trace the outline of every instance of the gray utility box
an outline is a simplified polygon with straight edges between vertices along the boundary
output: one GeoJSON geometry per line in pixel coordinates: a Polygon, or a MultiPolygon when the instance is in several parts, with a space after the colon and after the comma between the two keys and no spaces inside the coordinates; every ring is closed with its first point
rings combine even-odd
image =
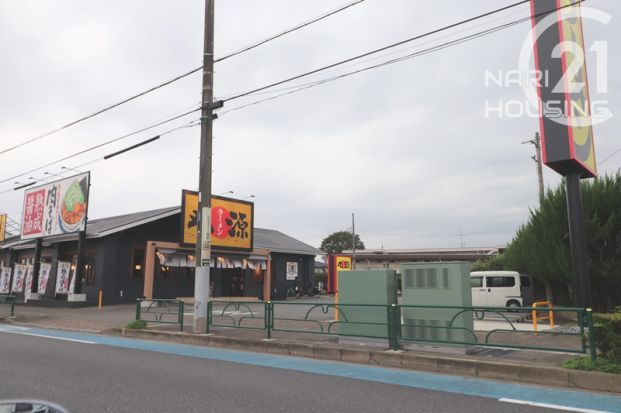
{"type": "Polygon", "coordinates": [[[338,286],[339,304],[343,304],[340,308],[338,330],[340,334],[350,336],[362,336],[380,338],[388,338],[387,331],[388,310],[387,306],[397,303],[396,282],[396,272],[392,270],[362,270],[358,271],[338,271],[338,286]],[[352,306],[346,304],[380,305],[378,307],[352,306]]]}
{"type": "MultiPolygon", "coordinates": [[[[402,305],[427,306],[443,306],[470,307],[472,303],[470,280],[470,264],[466,262],[418,262],[401,264],[402,288],[402,305]]],[[[451,344],[451,342],[464,342],[471,343],[475,342],[472,311],[464,311],[459,308],[446,309],[442,308],[411,308],[403,307],[402,312],[402,339],[433,343],[442,346],[465,348],[463,344],[459,345],[451,344]]]]}

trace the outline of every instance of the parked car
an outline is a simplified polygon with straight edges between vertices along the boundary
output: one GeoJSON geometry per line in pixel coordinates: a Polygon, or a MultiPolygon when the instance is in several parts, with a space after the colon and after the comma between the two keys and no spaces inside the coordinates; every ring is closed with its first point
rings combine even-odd
{"type": "Polygon", "coordinates": [[[533,303],[533,283],[530,275],[523,275],[513,271],[477,271],[470,274],[473,306],[514,307],[528,306],[533,303]]]}

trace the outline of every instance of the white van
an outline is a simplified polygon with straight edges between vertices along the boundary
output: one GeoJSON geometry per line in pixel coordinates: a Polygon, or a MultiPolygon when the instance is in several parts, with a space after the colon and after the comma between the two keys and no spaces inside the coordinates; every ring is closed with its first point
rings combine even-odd
{"type": "Polygon", "coordinates": [[[521,275],[517,272],[513,271],[479,271],[475,272],[471,272],[470,276],[472,295],[472,306],[519,307],[532,304],[532,279],[527,275],[521,275]]]}

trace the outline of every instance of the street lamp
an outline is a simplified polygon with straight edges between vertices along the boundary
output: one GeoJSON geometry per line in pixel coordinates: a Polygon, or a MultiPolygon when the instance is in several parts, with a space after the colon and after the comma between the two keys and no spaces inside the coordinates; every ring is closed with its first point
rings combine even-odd
{"type": "Polygon", "coordinates": [[[49,172],[45,171],[44,173],[45,175],[49,175],[61,178],[64,178],[64,176],[62,176],[62,175],[49,172]]]}
{"type": "Polygon", "coordinates": [[[242,199],[242,200],[246,199],[255,198],[255,195],[253,194],[249,194],[251,195],[246,196],[240,199],[242,199]]]}
{"type": "Polygon", "coordinates": [[[71,168],[65,166],[61,166],[61,170],[62,169],[68,170],[80,173],[81,173],[83,172],[77,169],[71,168]]]}
{"type": "Polygon", "coordinates": [[[234,191],[230,190],[229,191],[217,194],[219,195],[234,194],[234,191]]]}

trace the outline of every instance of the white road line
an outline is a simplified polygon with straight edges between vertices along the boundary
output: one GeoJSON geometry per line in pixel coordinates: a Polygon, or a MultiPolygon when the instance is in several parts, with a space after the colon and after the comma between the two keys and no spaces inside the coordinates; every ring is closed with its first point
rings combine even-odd
{"type": "Polygon", "coordinates": [[[532,406],[546,408],[555,409],[565,411],[577,412],[582,413],[610,413],[605,411],[588,409],[573,407],[544,403],[540,403],[531,401],[514,399],[504,398],[499,399],[500,402],[505,402],[532,406]]]}
{"type": "Polygon", "coordinates": [[[2,331],[7,333],[23,335],[38,337],[44,338],[55,339],[65,341],[75,342],[79,343],[88,344],[97,344],[96,342],[92,341],[82,340],[69,338],[52,336],[40,334],[21,332],[23,331],[8,331],[3,329],[2,331]]]}

